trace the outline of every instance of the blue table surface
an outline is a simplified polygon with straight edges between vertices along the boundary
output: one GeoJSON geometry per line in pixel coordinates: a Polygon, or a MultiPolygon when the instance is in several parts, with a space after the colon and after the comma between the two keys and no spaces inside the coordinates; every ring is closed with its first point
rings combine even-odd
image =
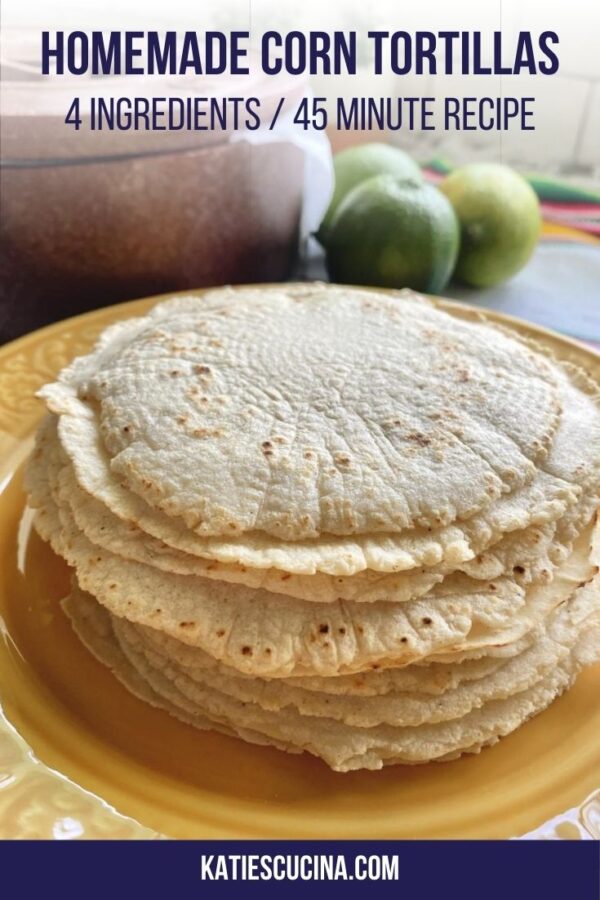
{"type": "MultiPolygon", "coordinates": [[[[539,244],[532,258],[525,268],[512,279],[494,288],[479,290],[452,284],[443,291],[444,295],[465,302],[522,318],[581,340],[600,345],[600,245],[584,244],[547,240],[539,244]]],[[[323,257],[314,244],[309,259],[300,273],[305,278],[327,278],[323,257]]]]}

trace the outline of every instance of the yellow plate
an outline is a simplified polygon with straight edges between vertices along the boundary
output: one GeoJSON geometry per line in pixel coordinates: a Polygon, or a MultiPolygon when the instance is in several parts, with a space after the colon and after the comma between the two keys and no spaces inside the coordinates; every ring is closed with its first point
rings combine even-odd
{"type": "MultiPolygon", "coordinates": [[[[0,719],[0,837],[148,837],[160,834],[184,838],[504,838],[542,827],[543,836],[590,837],[600,821],[600,795],[592,795],[600,783],[600,667],[585,672],[570,692],[514,734],[475,757],[417,767],[391,767],[379,772],[336,774],[310,755],[296,757],[216,734],[199,732],[134,698],[79,643],[57,603],[69,584],[67,567],[31,531],[21,486],[21,468],[43,409],[33,394],[74,356],[87,350],[107,323],[143,312],[159,298],[151,298],[91,313],[42,329],[0,350],[0,695],[5,717],[0,719]]],[[[551,345],[558,354],[579,363],[600,378],[600,357],[577,344],[516,320],[485,313],[551,345]]],[[[481,313],[472,308],[449,303],[455,313],[473,318],[481,313]]]]}

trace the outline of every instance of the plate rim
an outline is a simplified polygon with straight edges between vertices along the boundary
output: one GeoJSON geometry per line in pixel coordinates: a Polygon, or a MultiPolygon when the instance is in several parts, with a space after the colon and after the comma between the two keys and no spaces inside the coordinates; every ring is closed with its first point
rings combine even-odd
{"type": "MultiPolygon", "coordinates": [[[[286,282],[263,282],[208,286],[176,291],[169,291],[98,307],[47,324],[27,332],[2,345],[0,349],[0,363],[10,353],[23,348],[34,338],[46,338],[63,329],[67,329],[94,318],[100,314],[119,314],[130,308],[138,307],[145,309],[168,299],[187,296],[201,296],[210,291],[225,287],[237,289],[258,288],[273,289],[277,287],[314,284],[336,286],[350,289],[373,291],[402,299],[405,289],[382,288],[374,286],[312,280],[295,280],[286,282]]],[[[600,350],[590,344],[578,339],[514,315],[486,308],[445,297],[442,295],[413,292],[432,301],[437,306],[454,308],[484,320],[497,321],[536,332],[543,336],[567,345],[578,352],[582,351],[600,360],[600,350]]]]}

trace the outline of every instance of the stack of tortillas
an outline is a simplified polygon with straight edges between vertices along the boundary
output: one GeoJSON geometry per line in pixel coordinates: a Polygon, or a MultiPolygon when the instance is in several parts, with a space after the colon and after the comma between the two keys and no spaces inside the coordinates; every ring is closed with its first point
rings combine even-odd
{"type": "Polygon", "coordinates": [[[78,359],[40,392],[50,411],[40,430],[26,479],[38,531],[74,569],[74,588],[63,605],[81,639],[134,693],[187,722],[294,752],[309,751],[339,771],[447,759],[479,750],[515,729],[569,687],[582,667],[600,658],[599,540],[594,540],[600,483],[600,414],[597,385],[589,374],[512,332],[411,295],[307,284],[218,290],[163,302],[146,315],[108,328],[90,355],[78,359]]]}

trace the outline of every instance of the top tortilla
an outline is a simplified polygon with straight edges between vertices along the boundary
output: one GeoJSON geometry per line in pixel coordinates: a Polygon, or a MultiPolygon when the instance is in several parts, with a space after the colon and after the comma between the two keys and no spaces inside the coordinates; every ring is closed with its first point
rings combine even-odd
{"type": "MultiPolygon", "coordinates": [[[[500,540],[504,534],[554,522],[566,512],[584,492],[592,499],[598,494],[600,454],[600,410],[598,404],[598,386],[579,369],[567,363],[552,363],[563,410],[550,452],[530,483],[507,494],[470,519],[437,528],[417,528],[398,533],[346,536],[326,536],[294,542],[278,540],[258,531],[227,537],[206,537],[188,529],[182,519],[168,516],[119,483],[111,471],[110,460],[101,440],[96,415],[90,405],[76,397],[65,398],[58,424],[60,443],[79,486],[129,527],[134,522],[144,532],[183,552],[224,565],[239,565],[254,569],[270,569],[310,576],[317,572],[346,577],[368,570],[386,573],[402,572],[423,566],[430,568],[441,564],[445,572],[457,568],[500,540]]],[[[80,513],[84,514],[83,504],[77,500],[80,513]]]]}
{"type": "Polygon", "coordinates": [[[97,413],[101,438],[115,478],[157,510],[180,519],[200,536],[220,536],[254,532],[289,541],[336,535],[395,533],[417,527],[438,527],[472,517],[503,495],[529,483],[550,448],[561,410],[552,365],[528,346],[490,326],[458,319],[413,296],[396,297],[369,291],[312,284],[284,287],[224,289],[161,303],[146,316],[109,328],[91,354],[76,361],[42,395],[57,414],[74,412],[73,400],[97,413]]]}

